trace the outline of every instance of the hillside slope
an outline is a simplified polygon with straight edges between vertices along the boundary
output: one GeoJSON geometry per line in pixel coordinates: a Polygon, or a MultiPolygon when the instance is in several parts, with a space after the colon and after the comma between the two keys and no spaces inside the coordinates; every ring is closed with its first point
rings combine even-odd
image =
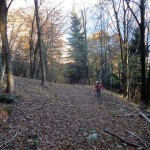
{"type": "Polygon", "coordinates": [[[102,96],[100,100],[95,99],[94,87],[90,86],[74,85],[52,84],[47,82],[44,88],[40,87],[40,81],[28,79],[27,78],[15,77],[15,88],[16,94],[20,97],[20,101],[12,104],[0,104],[1,110],[9,110],[10,116],[5,118],[5,119],[0,125],[0,149],[11,150],[25,150],[29,149],[46,150],[98,150],[102,149],[107,150],[107,149],[116,150],[126,150],[143,149],[150,149],[150,137],[148,132],[150,127],[143,118],[140,117],[137,110],[133,106],[122,100],[120,100],[105,90],[102,91],[102,96]],[[116,137],[109,134],[105,131],[109,131],[114,134],[123,139],[122,141],[116,137]],[[136,135],[142,139],[137,138],[136,135]],[[124,143],[127,141],[131,143],[124,143]]]}

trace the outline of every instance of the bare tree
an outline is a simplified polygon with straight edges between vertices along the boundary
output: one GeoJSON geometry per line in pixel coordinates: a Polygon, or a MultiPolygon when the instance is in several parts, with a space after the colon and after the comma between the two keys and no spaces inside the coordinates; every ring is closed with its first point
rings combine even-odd
{"type": "Polygon", "coordinates": [[[84,35],[84,39],[85,53],[86,67],[88,80],[89,86],[90,84],[90,76],[89,67],[88,58],[88,54],[87,39],[87,9],[86,11],[85,6],[82,12],[81,10],[81,12],[83,24],[84,35]]]}
{"type": "Polygon", "coordinates": [[[7,22],[8,10],[13,0],[11,0],[9,4],[8,3],[8,7],[6,1],[6,0],[1,0],[0,3],[0,31],[2,42],[3,52],[5,57],[6,65],[7,82],[7,84],[6,92],[8,92],[6,93],[13,94],[14,92],[14,80],[12,72],[12,66],[11,61],[10,50],[8,41],[7,28],[7,22]]]}
{"type": "MultiPolygon", "coordinates": [[[[119,11],[121,2],[121,0],[119,1],[119,5],[117,10],[116,7],[115,2],[116,1],[112,0],[113,8],[115,16],[117,27],[117,29],[119,37],[120,43],[121,55],[122,69],[123,69],[122,73],[122,77],[123,91],[124,96],[128,95],[127,94],[127,89],[126,91],[127,87],[126,88],[127,79],[126,64],[126,53],[124,53],[124,39],[121,33],[120,21],[118,15],[119,15],[119,11]]],[[[126,32],[125,34],[126,30],[124,25],[124,36],[126,36],[126,32]]],[[[125,14],[124,15],[124,20],[125,18],[125,14]]],[[[125,11],[123,12],[125,13],[125,11]]],[[[125,20],[124,21],[125,23],[125,20]]]]}
{"type": "Polygon", "coordinates": [[[38,45],[40,52],[40,57],[41,63],[40,61],[41,65],[42,76],[42,80],[41,85],[44,86],[45,78],[45,74],[44,59],[43,54],[42,43],[42,39],[41,30],[40,21],[38,7],[38,0],[34,0],[35,6],[36,20],[38,32],[38,45]]]}
{"type": "Polygon", "coordinates": [[[46,76],[47,80],[51,81],[51,82],[55,80],[57,75],[55,73],[58,67],[56,69],[57,64],[58,64],[57,62],[61,61],[61,57],[60,59],[62,47],[63,43],[62,36],[66,31],[66,22],[67,16],[62,14],[62,12],[59,6],[61,6],[60,3],[59,4],[55,6],[55,5],[51,8],[44,8],[43,11],[45,13],[42,13],[43,17],[42,18],[42,26],[43,36],[43,40],[44,56],[45,60],[46,76]]]}

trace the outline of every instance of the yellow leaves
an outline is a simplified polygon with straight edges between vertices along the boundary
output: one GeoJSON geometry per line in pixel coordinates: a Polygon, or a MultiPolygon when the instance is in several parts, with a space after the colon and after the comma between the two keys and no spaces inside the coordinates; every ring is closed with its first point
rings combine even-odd
{"type": "Polygon", "coordinates": [[[29,50],[29,43],[27,42],[25,42],[23,48],[26,52],[29,50]]]}
{"type": "Polygon", "coordinates": [[[25,53],[29,51],[29,43],[28,38],[25,34],[24,36],[20,36],[18,39],[17,44],[18,42],[17,46],[18,44],[21,50],[22,48],[23,52],[25,52],[25,53]]]}
{"type": "Polygon", "coordinates": [[[99,40],[103,37],[101,36],[105,36],[107,39],[109,36],[110,35],[106,32],[104,31],[100,31],[94,34],[89,37],[89,40],[93,40],[94,41],[99,40]]]}
{"type": "Polygon", "coordinates": [[[89,37],[90,40],[96,40],[100,39],[101,35],[101,32],[98,32],[94,34],[89,37]]]}

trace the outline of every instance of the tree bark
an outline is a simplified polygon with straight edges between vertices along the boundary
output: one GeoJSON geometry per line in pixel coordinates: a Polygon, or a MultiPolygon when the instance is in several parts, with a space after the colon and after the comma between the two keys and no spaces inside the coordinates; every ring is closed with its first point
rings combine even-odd
{"type": "Polygon", "coordinates": [[[6,0],[2,0],[1,2],[0,9],[0,31],[2,42],[3,47],[4,51],[4,54],[6,62],[6,67],[7,81],[7,85],[6,92],[10,94],[14,94],[14,80],[12,72],[12,66],[11,61],[10,50],[8,41],[7,30],[7,21],[8,9],[6,4],[6,0]]]}
{"type": "Polygon", "coordinates": [[[128,39],[128,30],[129,26],[128,28],[129,22],[128,10],[125,6],[125,2],[123,0],[123,4],[124,18],[123,22],[124,32],[124,52],[125,50],[124,57],[124,62],[125,66],[123,67],[125,67],[126,77],[126,84],[125,82],[126,86],[125,84],[126,90],[126,99],[130,100],[130,78],[129,73],[130,75],[129,70],[129,54],[128,39]]]}
{"type": "Polygon", "coordinates": [[[39,51],[38,46],[38,39],[34,50],[33,63],[33,69],[32,67],[33,71],[32,69],[33,73],[33,76],[32,74],[33,78],[34,80],[36,76],[36,71],[38,67],[37,68],[38,64],[38,60],[39,61],[37,57],[38,51],[39,51]]]}
{"type": "Polygon", "coordinates": [[[86,69],[87,73],[86,71],[86,75],[88,79],[88,83],[90,86],[90,75],[89,68],[88,57],[88,53],[87,40],[87,20],[86,11],[84,7],[84,11],[81,11],[83,23],[84,35],[84,41],[85,51],[85,55],[86,69]]]}
{"type": "Polygon", "coordinates": [[[34,51],[33,53],[34,49],[33,44],[33,40],[34,26],[35,14],[34,14],[31,27],[30,36],[29,44],[30,46],[30,78],[34,78],[34,74],[33,71],[34,73],[33,68],[33,55],[34,51]]]}
{"type": "Polygon", "coordinates": [[[36,19],[38,34],[38,46],[40,51],[40,55],[41,67],[42,76],[41,85],[44,86],[45,82],[45,74],[44,59],[43,54],[42,43],[42,39],[41,30],[40,21],[38,7],[38,0],[34,0],[35,5],[36,19]]]}
{"type": "MultiPolygon", "coordinates": [[[[51,60],[50,64],[51,62],[50,75],[50,82],[54,81],[53,80],[53,76],[54,64],[54,25],[52,21],[51,28],[52,28],[51,35],[51,60]]],[[[53,22],[53,17],[52,20],[53,22]]]]}
{"type": "Polygon", "coordinates": [[[2,69],[3,71],[2,66],[2,51],[0,49],[0,81],[2,81],[2,69]]]}
{"type": "Polygon", "coordinates": [[[148,76],[146,82],[147,80],[146,84],[147,83],[146,96],[147,102],[149,106],[150,100],[150,63],[149,65],[148,76]]]}
{"type": "Polygon", "coordinates": [[[140,5],[141,12],[141,16],[140,31],[140,40],[141,56],[141,76],[142,80],[141,85],[141,99],[143,103],[147,106],[148,105],[148,101],[146,101],[146,89],[145,84],[146,86],[145,79],[146,79],[145,76],[145,0],[141,0],[141,7],[140,5]]]}

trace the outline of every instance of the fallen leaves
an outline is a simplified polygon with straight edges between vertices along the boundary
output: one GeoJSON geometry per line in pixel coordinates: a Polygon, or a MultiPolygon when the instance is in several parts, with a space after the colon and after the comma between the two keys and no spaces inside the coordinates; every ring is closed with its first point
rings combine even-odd
{"type": "Polygon", "coordinates": [[[8,118],[8,111],[7,113],[4,109],[0,109],[0,125],[4,124],[4,122],[5,124],[8,118]]]}
{"type": "Polygon", "coordinates": [[[126,140],[143,146],[141,142],[135,137],[126,132],[127,130],[133,133],[138,136],[145,141],[150,141],[149,135],[147,132],[147,128],[145,124],[145,120],[137,115],[131,115],[138,113],[136,109],[131,105],[124,101],[120,101],[116,96],[111,94],[104,90],[102,92],[102,96],[99,101],[98,101],[94,95],[94,87],[90,86],[75,85],[55,84],[51,84],[47,82],[43,89],[40,85],[40,81],[23,78],[15,78],[16,88],[16,94],[20,96],[19,102],[12,104],[3,105],[3,108],[7,107],[11,107],[13,111],[10,117],[8,117],[6,121],[2,123],[0,130],[1,134],[0,139],[0,143],[9,140],[15,133],[19,132],[16,137],[3,147],[5,149],[24,149],[31,148],[29,149],[48,150],[46,149],[55,150],[95,150],[104,149],[119,150],[126,149],[133,150],[137,148],[122,142],[118,139],[111,136],[104,132],[105,128],[126,140]]]}

